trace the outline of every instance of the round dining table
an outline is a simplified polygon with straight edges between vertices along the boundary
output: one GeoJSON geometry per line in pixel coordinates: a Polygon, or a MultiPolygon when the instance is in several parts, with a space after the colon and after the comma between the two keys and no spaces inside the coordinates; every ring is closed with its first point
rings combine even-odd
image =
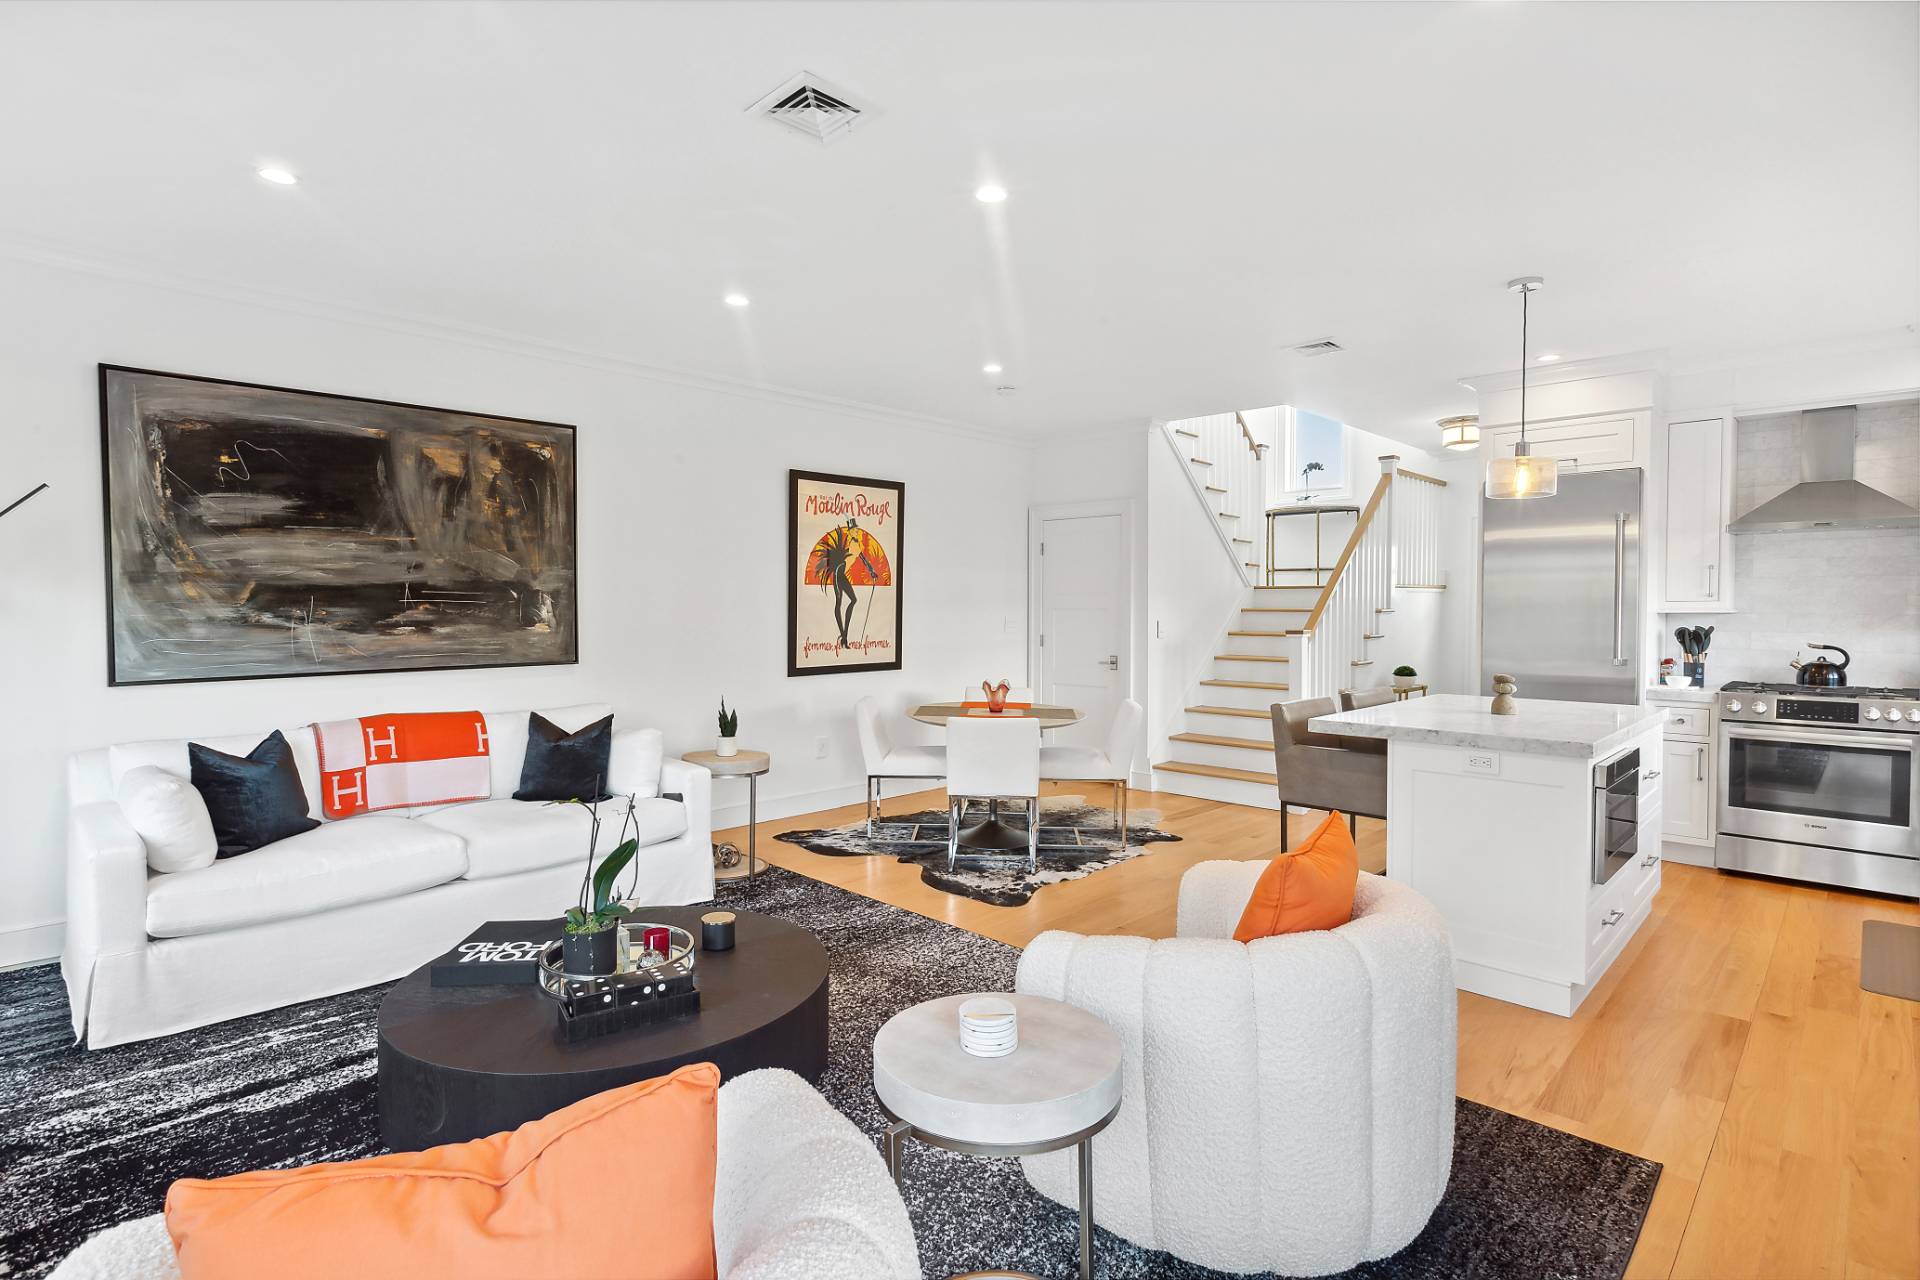
{"type": "MultiPolygon", "coordinates": [[[[951,719],[966,717],[1002,719],[1024,718],[1038,720],[1041,731],[1073,725],[1083,718],[1078,711],[1069,707],[1039,704],[1023,707],[1010,706],[995,714],[983,706],[970,707],[958,702],[918,705],[907,714],[914,720],[926,724],[943,726],[951,719]]],[[[959,829],[957,841],[959,847],[984,852],[1008,852],[1028,848],[1028,833],[1023,829],[1010,826],[999,819],[999,799],[990,797],[987,820],[959,829]]]]}

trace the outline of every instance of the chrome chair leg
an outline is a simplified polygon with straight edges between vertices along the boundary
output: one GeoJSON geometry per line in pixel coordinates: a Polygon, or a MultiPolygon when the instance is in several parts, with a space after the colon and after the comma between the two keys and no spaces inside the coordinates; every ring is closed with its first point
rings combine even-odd
{"type": "Polygon", "coordinates": [[[868,840],[872,841],[874,837],[875,809],[874,797],[876,780],[874,775],[868,774],[866,788],[866,835],[868,840]]]}
{"type": "Polygon", "coordinates": [[[1128,791],[1126,781],[1116,782],[1116,789],[1120,847],[1123,852],[1129,847],[1128,833],[1128,791]]]}
{"type": "Polygon", "coordinates": [[[1028,875],[1036,874],[1037,870],[1039,800],[1037,796],[1028,800],[1027,808],[1028,820],[1028,875]]]}
{"type": "Polygon", "coordinates": [[[950,797],[948,806],[949,826],[947,870],[951,874],[957,866],[959,821],[965,800],[950,797]]]}

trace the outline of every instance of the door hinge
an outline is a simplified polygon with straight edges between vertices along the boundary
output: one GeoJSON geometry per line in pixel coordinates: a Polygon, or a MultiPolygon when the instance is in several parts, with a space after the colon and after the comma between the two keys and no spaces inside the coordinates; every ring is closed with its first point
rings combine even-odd
{"type": "Polygon", "coordinates": [[[1046,550],[1044,542],[1041,542],[1039,550],[1040,555],[1044,557],[1046,550]]]}
{"type": "Polygon", "coordinates": [[[1039,646],[1044,648],[1045,644],[1045,638],[1044,633],[1041,633],[1039,637],[1039,646]]]}

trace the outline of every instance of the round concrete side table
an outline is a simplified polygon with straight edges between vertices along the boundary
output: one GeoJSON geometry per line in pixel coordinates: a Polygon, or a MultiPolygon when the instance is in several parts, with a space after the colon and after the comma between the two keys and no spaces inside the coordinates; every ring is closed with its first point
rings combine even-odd
{"type": "Polygon", "coordinates": [[[732,777],[745,778],[749,785],[748,870],[746,878],[751,889],[757,880],[757,779],[770,770],[770,755],[764,751],[738,750],[732,756],[722,756],[713,751],[702,750],[686,753],[682,757],[683,761],[707,769],[715,778],[732,777]]]}
{"type": "Polygon", "coordinates": [[[1073,1146],[1078,1148],[1080,1277],[1090,1280],[1093,1264],[1091,1139],[1116,1117],[1122,1098],[1122,1046],[1116,1034],[1097,1016],[1058,1000],[993,992],[1017,1009],[1018,1048],[1002,1058],[977,1058],[960,1047],[957,1009],[973,994],[954,995],[922,1003],[898,1013],[877,1032],[873,1047],[874,1087],[881,1109],[893,1122],[884,1135],[889,1171],[900,1182],[904,1141],[908,1136],[963,1154],[993,1157],[1036,1155],[1073,1146]]]}

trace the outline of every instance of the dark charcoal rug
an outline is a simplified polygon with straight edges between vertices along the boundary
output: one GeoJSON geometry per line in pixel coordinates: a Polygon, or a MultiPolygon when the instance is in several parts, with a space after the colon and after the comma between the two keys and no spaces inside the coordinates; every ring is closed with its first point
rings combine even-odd
{"type": "MultiPolygon", "coordinates": [[[[1144,854],[1151,843],[1180,841],[1180,837],[1155,828],[1156,811],[1130,811],[1125,848],[1116,837],[1114,809],[1088,803],[1081,796],[1049,796],[1042,799],[1037,872],[1028,875],[1022,849],[1018,857],[969,855],[964,849],[953,872],[947,870],[947,816],[944,810],[922,810],[877,821],[870,839],[864,821],[831,828],[790,830],[775,837],[826,856],[890,856],[920,867],[922,881],[935,889],[999,906],[1021,906],[1046,885],[1077,879],[1144,854]]],[[[1024,812],[1013,812],[1009,824],[1024,832],[1024,812]]],[[[978,806],[962,826],[987,816],[978,806]]]]}
{"type": "MultiPolygon", "coordinates": [[[[0,974],[0,1277],[39,1276],[86,1236],[116,1222],[156,1211],[172,1178],[378,1154],[374,1046],[380,986],[153,1041],[87,1053],[71,1047],[64,994],[55,967],[0,974]]],[[[1623,1274],[1659,1177],[1659,1165],[1462,1099],[1457,1105],[1455,1165],[1447,1194],[1424,1233],[1402,1253],[1349,1273],[1354,1277],[1432,1280],[1442,1277],[1604,1278],[1623,1274]]],[[[759,909],[808,927],[831,956],[831,1065],[819,1085],[827,1097],[869,1134],[883,1128],[871,1091],[870,1041],[888,1016],[916,1002],[957,991],[1010,989],[1018,952],[999,943],[778,869],[767,869],[750,901],[743,886],[723,886],[721,902],[759,909]]],[[[1030,1190],[1014,1160],[980,1160],[913,1143],[906,1192],[927,1276],[1009,1266],[1053,1278],[1076,1273],[1077,1215],[1030,1190]]],[[[1226,1280],[1214,1273],[1099,1233],[1098,1274],[1111,1280],[1226,1280]]]]}

